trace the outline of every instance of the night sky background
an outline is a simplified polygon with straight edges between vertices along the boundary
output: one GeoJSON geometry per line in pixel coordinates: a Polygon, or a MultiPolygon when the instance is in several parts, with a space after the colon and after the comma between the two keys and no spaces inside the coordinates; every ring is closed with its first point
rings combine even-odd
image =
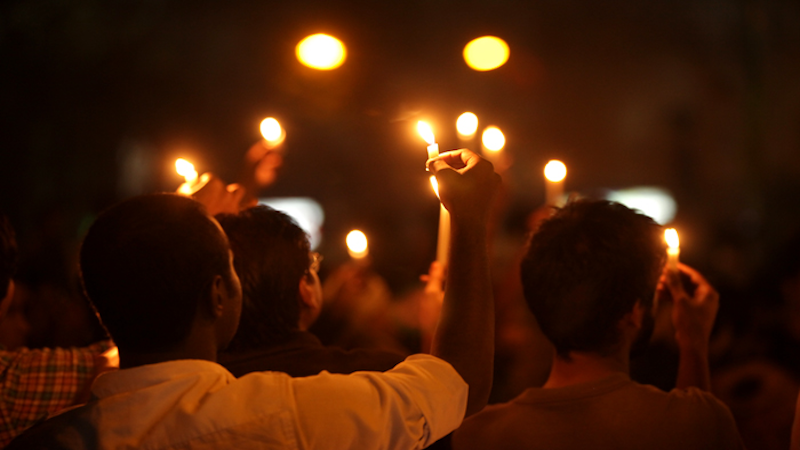
{"type": "Polygon", "coordinates": [[[498,235],[522,236],[525,216],[545,198],[541,169],[548,158],[562,159],[570,169],[566,189],[592,195],[605,189],[645,185],[668,188],[677,200],[683,259],[704,269],[720,286],[746,286],[769,266],[774,250],[783,248],[800,226],[800,2],[787,0],[517,1],[319,1],[271,2],[31,0],[4,2],[0,8],[0,147],[0,205],[19,231],[22,250],[72,263],[75,245],[96,213],[115,201],[138,193],[175,189],[181,181],[174,171],[173,161],[180,155],[231,183],[238,179],[246,150],[259,138],[258,124],[265,116],[276,116],[286,128],[285,160],[277,181],[260,196],[311,196],[323,205],[326,217],[322,249],[331,265],[346,258],[342,241],[348,229],[361,228],[369,235],[375,265],[397,291],[406,288],[433,258],[438,207],[424,173],[425,147],[413,129],[417,119],[429,120],[443,149],[459,147],[454,121],[466,109],[504,130],[513,164],[504,175],[508,191],[498,235]],[[328,32],[346,43],[349,58],[339,70],[319,73],[296,61],[293,48],[306,34],[328,32]],[[503,37],[512,49],[509,62],[498,70],[477,73],[465,65],[460,52],[469,40],[487,34],[503,37]]]}

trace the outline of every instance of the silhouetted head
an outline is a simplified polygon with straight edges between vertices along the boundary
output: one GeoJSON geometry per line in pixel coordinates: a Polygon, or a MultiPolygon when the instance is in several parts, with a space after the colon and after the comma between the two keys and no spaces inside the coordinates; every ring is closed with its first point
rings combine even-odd
{"type": "MultiPolygon", "coordinates": [[[[291,332],[298,329],[302,310],[306,305],[303,298],[305,285],[314,286],[319,284],[315,273],[311,268],[309,237],[288,215],[267,206],[258,206],[235,214],[218,214],[217,219],[228,237],[234,256],[234,265],[241,282],[243,294],[242,318],[237,333],[229,347],[231,351],[247,350],[266,347],[286,342],[291,332]]],[[[321,302],[321,298],[310,300],[321,302]]]]}
{"type": "Polygon", "coordinates": [[[84,288],[107,330],[122,352],[140,353],[168,351],[178,346],[187,338],[198,314],[207,314],[214,287],[221,279],[226,288],[231,307],[213,321],[218,328],[218,344],[224,346],[231,338],[238,322],[240,297],[238,281],[232,268],[227,240],[219,225],[206,213],[202,205],[186,197],[170,194],[154,194],[131,198],[104,211],[89,229],[80,251],[80,268],[84,288]]]}
{"type": "Polygon", "coordinates": [[[600,353],[606,355],[612,352],[620,342],[619,322],[639,301],[646,312],[640,334],[649,334],[652,330],[652,317],[650,313],[656,288],[664,262],[666,245],[663,239],[662,228],[651,219],[620,204],[604,201],[580,200],[568,204],[545,222],[532,237],[521,265],[521,276],[525,297],[543,332],[553,344],[559,356],[568,358],[571,351],[600,353]]]}

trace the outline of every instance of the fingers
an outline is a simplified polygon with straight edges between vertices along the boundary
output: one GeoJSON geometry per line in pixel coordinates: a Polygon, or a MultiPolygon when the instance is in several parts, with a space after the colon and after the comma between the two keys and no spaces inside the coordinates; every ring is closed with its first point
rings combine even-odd
{"type": "Polygon", "coordinates": [[[482,158],[476,154],[466,149],[457,149],[441,153],[438,157],[430,159],[426,162],[427,168],[435,174],[438,171],[445,169],[452,169],[460,173],[465,172],[480,164],[486,167],[486,170],[493,170],[492,164],[488,161],[482,158]]]}

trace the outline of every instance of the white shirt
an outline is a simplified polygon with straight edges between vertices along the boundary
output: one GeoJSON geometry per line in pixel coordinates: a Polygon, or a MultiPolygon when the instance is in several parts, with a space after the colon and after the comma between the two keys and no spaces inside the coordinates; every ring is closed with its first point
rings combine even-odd
{"type": "Polygon", "coordinates": [[[92,392],[98,399],[64,416],[69,426],[56,428],[59,435],[67,436],[72,443],[68,448],[126,448],[149,449],[183,448],[200,449],[414,449],[426,447],[456,428],[465,415],[468,388],[456,371],[446,362],[428,355],[413,355],[388,372],[359,372],[349,375],[340,375],[323,372],[315,377],[294,378],[279,372],[256,372],[237,379],[221,366],[208,361],[182,360],[143,366],[102,375],[93,383],[92,392]]]}

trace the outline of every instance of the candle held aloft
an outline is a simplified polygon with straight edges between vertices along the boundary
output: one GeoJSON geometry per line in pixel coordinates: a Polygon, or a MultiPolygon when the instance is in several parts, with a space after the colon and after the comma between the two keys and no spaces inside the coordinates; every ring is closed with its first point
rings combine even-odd
{"type": "MultiPolygon", "coordinates": [[[[447,266],[449,253],[450,239],[450,216],[449,212],[440,200],[440,212],[436,260],[443,268],[447,266]]],[[[434,191],[439,198],[438,182],[435,176],[431,176],[430,181],[434,191]]]]}
{"type": "Polygon", "coordinates": [[[185,181],[178,189],[178,192],[185,195],[191,195],[202,187],[207,181],[207,176],[198,177],[198,173],[195,169],[193,164],[182,158],[178,158],[175,163],[176,171],[179,175],[183,176],[185,181]]]}
{"type": "Polygon", "coordinates": [[[354,259],[362,259],[366,257],[369,252],[367,236],[361,230],[351,230],[346,237],[346,243],[349,255],[354,259]]]}
{"type": "Polygon", "coordinates": [[[563,202],[562,199],[564,191],[564,182],[567,172],[567,168],[563,162],[556,160],[551,160],[546,165],[544,169],[544,173],[546,181],[546,204],[552,206],[563,206],[563,202]]]}
{"type": "Polygon", "coordinates": [[[430,125],[423,121],[418,121],[417,126],[417,130],[420,135],[428,144],[427,148],[428,156],[428,160],[439,156],[439,149],[438,145],[435,141],[435,137],[430,125]]]}
{"type": "Polygon", "coordinates": [[[678,272],[678,265],[680,250],[679,238],[676,229],[670,228],[665,230],[664,236],[668,246],[667,251],[667,266],[668,270],[678,272]]]}

